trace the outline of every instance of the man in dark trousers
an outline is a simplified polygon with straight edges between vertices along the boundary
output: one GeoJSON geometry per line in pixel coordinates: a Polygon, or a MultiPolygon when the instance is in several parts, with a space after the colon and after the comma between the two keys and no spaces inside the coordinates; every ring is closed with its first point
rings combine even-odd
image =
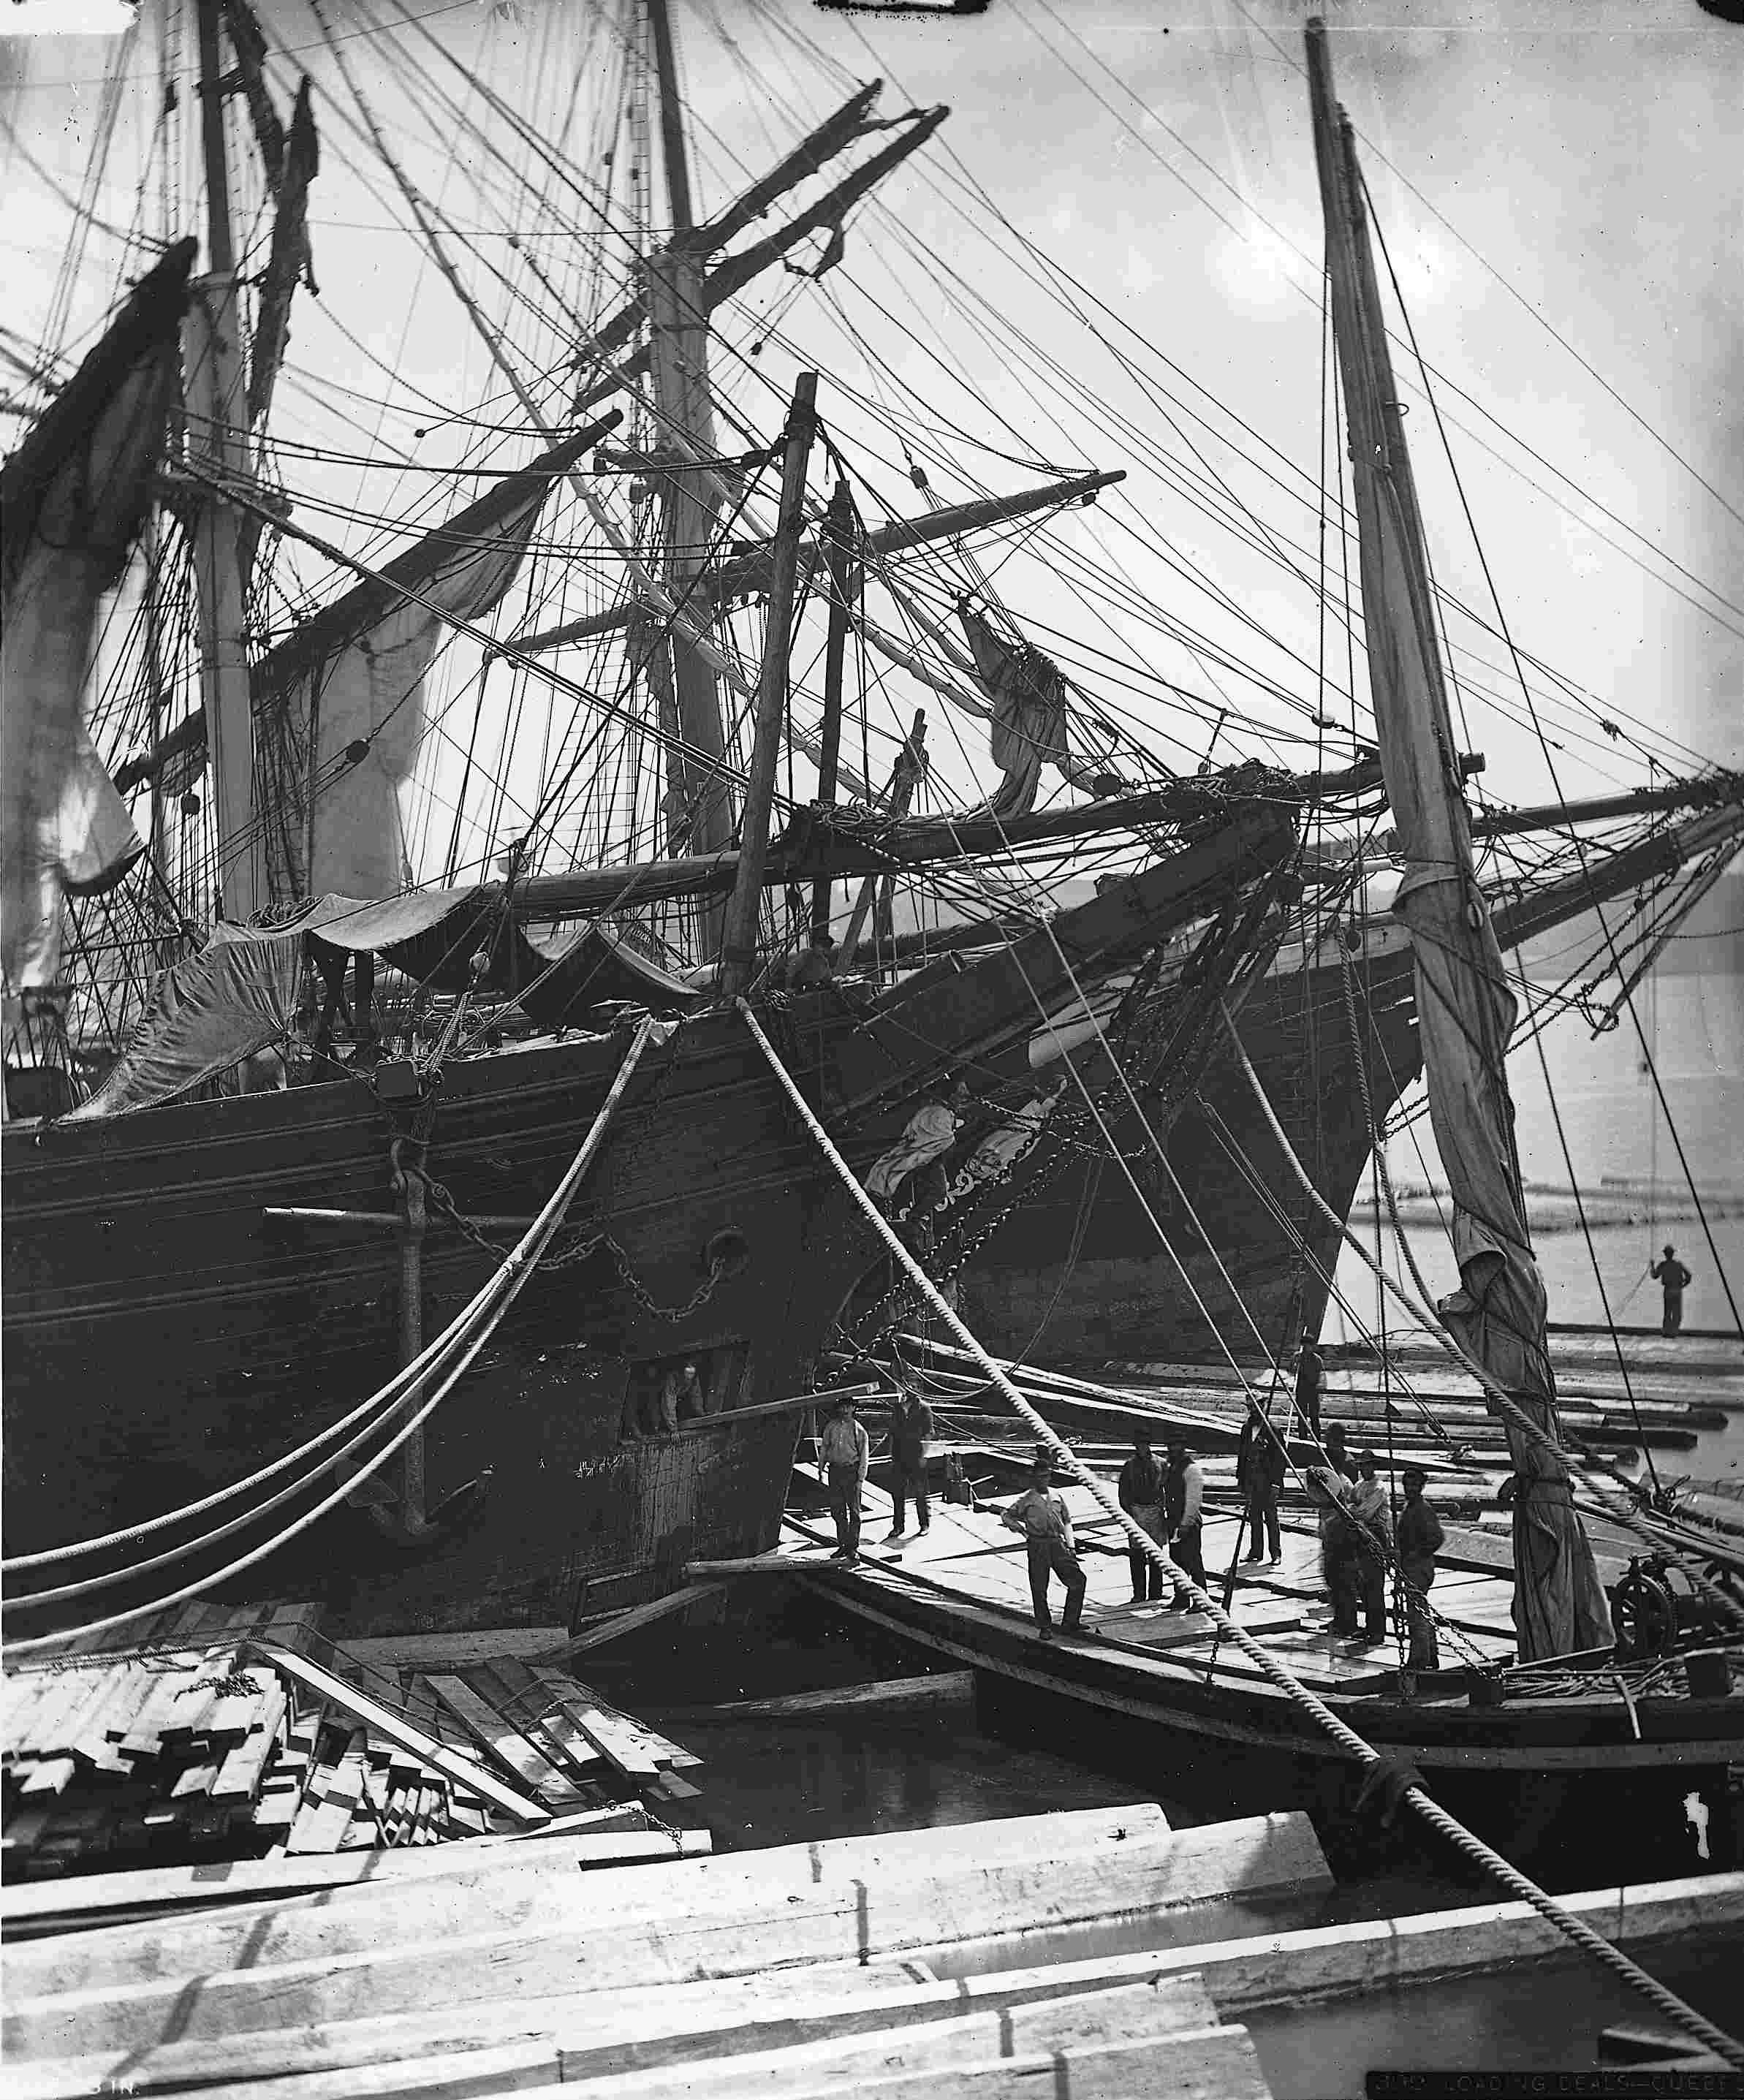
{"type": "Polygon", "coordinates": [[[1026,1537],[1030,1584],[1035,1622],[1044,1641],[1054,1638],[1048,1599],[1050,1574],[1058,1574],[1067,1591],[1059,1630],[1069,1635],[1080,1632],[1087,1579],[1077,1555],[1072,1524],[1065,1502],[1051,1487],[1052,1459],[1040,1451],[1032,1463],[1031,1486],[1004,1515],[1002,1523],[1026,1537]]]}
{"type": "Polygon", "coordinates": [[[1324,1382],[1324,1362],[1312,1334],[1305,1330],[1297,1361],[1296,1381],[1296,1405],[1309,1439],[1320,1440],[1320,1409],[1324,1382]]]}
{"type": "Polygon", "coordinates": [[[919,1534],[925,1535],[930,1527],[926,1444],[934,1427],[930,1408],[914,1389],[904,1388],[891,1402],[889,1421],[892,1469],[893,1526],[888,1536],[893,1541],[905,1536],[907,1496],[912,1493],[916,1507],[919,1534]]]}
{"type": "Polygon", "coordinates": [[[1677,1335],[1682,1326],[1683,1293],[1692,1280],[1691,1272],[1676,1257],[1674,1247],[1667,1243],[1662,1250],[1662,1260],[1650,1265],[1650,1276],[1661,1283],[1663,1296],[1662,1334],[1668,1338],[1677,1335]]]}
{"type": "MultiPolygon", "coordinates": [[[[1149,1432],[1141,1430],[1135,1434],[1133,1454],[1124,1462],[1119,1482],[1119,1505],[1154,1542],[1161,1543],[1163,1530],[1162,1519],[1163,1485],[1161,1470],[1154,1456],[1149,1432]]],[[[1164,1595],[1164,1571],[1159,1560],[1154,1560],[1130,1541],[1128,1548],[1134,1602],[1159,1600],[1164,1595]]]]}
{"type": "Polygon", "coordinates": [[[1278,1497],[1287,1472],[1286,1454],[1275,1432],[1254,1403],[1250,1402],[1242,1431],[1237,1456],[1236,1478],[1243,1503],[1244,1520],[1237,1542],[1238,1549],[1251,1526],[1252,1550],[1243,1557],[1250,1564],[1261,1562],[1269,1546],[1270,1565],[1277,1566],[1282,1560],[1278,1497]]]}
{"type": "MultiPolygon", "coordinates": [[[[1163,1474],[1163,1521],[1172,1560],[1203,1590],[1208,1582],[1202,1553],[1203,1501],[1203,1475],[1183,1441],[1172,1438],[1168,1449],[1168,1463],[1163,1474]]],[[[1188,1600],[1181,1599],[1177,1592],[1177,1609],[1197,1608],[1188,1600]]]]}
{"type": "Polygon", "coordinates": [[[1410,1641],[1407,1668],[1433,1670],[1439,1667],[1437,1635],[1426,1595],[1435,1578],[1437,1554],[1446,1537],[1440,1519],[1424,1494],[1428,1476],[1421,1468],[1406,1467],[1401,1476],[1405,1501],[1397,1521],[1397,1548],[1399,1571],[1404,1589],[1410,1641]]]}
{"type": "Polygon", "coordinates": [[[819,1455],[825,1469],[831,1512],[839,1542],[833,1557],[852,1564],[859,1557],[862,1494],[869,1465],[870,1449],[868,1432],[858,1419],[854,1396],[845,1394],[837,1401],[819,1439],[819,1455]]]}

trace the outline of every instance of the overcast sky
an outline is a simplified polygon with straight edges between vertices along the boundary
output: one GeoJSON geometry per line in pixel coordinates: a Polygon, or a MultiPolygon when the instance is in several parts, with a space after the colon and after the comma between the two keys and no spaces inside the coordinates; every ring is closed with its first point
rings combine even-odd
{"type": "MultiPolygon", "coordinates": [[[[1744,33],[1668,0],[1566,8],[1508,0],[1473,10],[1390,0],[1339,11],[1332,34],[1339,89],[1359,131],[1367,178],[1424,355],[1470,399],[1441,395],[1462,479],[1512,633],[1605,708],[1653,722],[1711,758],[1744,764],[1744,557],[1743,291],[1744,33]]],[[[954,204],[965,172],[1012,222],[1183,369],[1182,398],[1221,404],[1314,478],[1320,395],[1319,229],[1297,9],[1274,0],[996,0],[980,18],[875,20],[788,0],[675,0],[704,205],[715,205],[860,79],[886,75],[885,111],[946,100],[955,110],[930,168],[904,170],[881,196],[917,245],[1018,311],[1027,335],[1148,430],[1157,409],[1102,344],[970,243],[954,204]]],[[[965,403],[1023,432],[1037,461],[1133,468],[1129,490],[1171,544],[1283,640],[1286,654],[1247,653],[1299,691],[1317,645],[1313,597],[1149,479],[1120,433],[1049,399],[973,331],[960,335],[961,399],[903,333],[881,345],[888,366],[965,424],[965,403]]],[[[324,112],[326,163],[311,211],[325,309],[347,315],[377,355],[445,399],[479,400],[497,384],[445,291],[342,167],[360,149],[324,112]]],[[[101,109],[104,40],[44,36],[0,41],[7,126],[64,183],[75,187],[101,109]]],[[[587,10],[545,0],[417,3],[433,35],[489,78],[558,103],[553,57],[585,48],[587,10]]],[[[413,102],[351,0],[329,0],[329,15],[418,181],[465,207],[466,166],[441,167],[446,137],[413,102]]],[[[66,211],[7,148],[9,325],[39,328],[65,248],[66,211]]],[[[1409,429],[1440,580],[1489,616],[1488,590],[1426,407],[1415,399],[1409,429]]],[[[1473,702],[1494,788],[1512,799],[1552,792],[1534,738],[1473,702]]],[[[375,397],[382,377],[305,301],[294,352],[375,397]]],[[[345,99],[303,0],[260,7],[331,100],[345,99]]],[[[1552,757],[1570,792],[1640,775],[1637,757],[1567,742],[1552,757]]],[[[1191,624],[1221,633],[1221,616],[1175,574],[1141,569],[1142,588],[1191,624]]],[[[843,273],[877,293],[884,265],[871,216],[852,228],[843,273]]],[[[96,237],[75,294],[94,322],[116,250],[96,237]]],[[[118,121],[144,136],[157,119],[150,81],[130,87],[118,121]]],[[[1257,510],[1269,492],[1230,452],[1201,441],[1257,510]]],[[[962,484],[1030,479],[964,450],[962,484]]],[[[1292,499],[1274,511],[1278,529],[1312,544],[1313,515],[1292,499]]],[[[1208,687],[1185,648],[1157,668],[1198,690],[1208,687]]],[[[320,404],[286,398],[285,428],[315,431],[320,404]]],[[[71,20],[68,9],[31,0],[7,24],[71,20]]],[[[934,487],[952,496],[951,443],[933,452],[934,487]]],[[[771,351],[764,428],[788,369],[771,351]]],[[[408,444],[408,412],[382,427],[408,444]]]]}

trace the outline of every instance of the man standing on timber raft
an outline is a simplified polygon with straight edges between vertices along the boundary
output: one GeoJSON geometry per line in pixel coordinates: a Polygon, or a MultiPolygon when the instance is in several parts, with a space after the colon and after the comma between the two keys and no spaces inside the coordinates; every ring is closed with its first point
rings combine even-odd
{"type": "Polygon", "coordinates": [[[1682,1323],[1683,1293],[1692,1280],[1692,1273],[1676,1257],[1674,1246],[1668,1243],[1663,1247],[1662,1260],[1650,1264],[1650,1277],[1661,1283],[1663,1295],[1662,1332],[1665,1337],[1674,1337],[1680,1333],[1682,1323]]]}
{"type": "MultiPolygon", "coordinates": [[[[1208,1586],[1202,1551],[1203,1484],[1202,1473],[1183,1441],[1172,1440],[1168,1449],[1168,1462],[1163,1476],[1164,1526],[1172,1560],[1203,1590],[1208,1586]]],[[[1178,1593],[1176,1608],[1195,1608],[1178,1593]]]]}
{"type": "Polygon", "coordinates": [[[1306,1436],[1315,1443],[1321,1440],[1320,1414],[1324,1379],[1324,1362],[1312,1334],[1305,1330],[1297,1361],[1295,1392],[1296,1408],[1306,1436]]]}
{"type": "Polygon", "coordinates": [[[869,1465],[870,1447],[867,1432],[857,1418],[855,1398],[850,1394],[839,1398],[819,1439],[819,1456],[825,1467],[831,1512],[839,1542],[832,1558],[852,1564],[859,1559],[862,1493],[869,1465]]]}
{"type": "Polygon", "coordinates": [[[1087,1578],[1078,1559],[1071,1517],[1063,1499],[1050,1488],[1052,1461],[1045,1451],[1039,1451],[1031,1467],[1031,1485],[1003,1515],[1002,1523],[1026,1537],[1032,1604],[1036,1624],[1044,1641],[1054,1638],[1048,1599],[1050,1574],[1057,1574],[1067,1590],[1060,1630],[1069,1636],[1080,1632],[1087,1578]]]}
{"type": "Polygon", "coordinates": [[[916,1392],[906,1386],[892,1401],[889,1424],[892,1469],[893,1527],[887,1538],[894,1542],[905,1535],[907,1496],[912,1493],[916,1507],[919,1534],[925,1535],[930,1525],[926,1444],[934,1428],[931,1409],[916,1392]]]}

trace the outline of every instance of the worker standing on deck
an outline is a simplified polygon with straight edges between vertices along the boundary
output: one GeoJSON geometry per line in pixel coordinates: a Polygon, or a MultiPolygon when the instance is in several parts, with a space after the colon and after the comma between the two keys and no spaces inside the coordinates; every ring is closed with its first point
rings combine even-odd
{"type": "Polygon", "coordinates": [[[839,1541],[833,1558],[853,1564],[859,1558],[862,1494],[871,1458],[868,1434],[858,1419],[854,1396],[846,1393],[838,1400],[820,1437],[820,1456],[826,1467],[829,1505],[839,1541]]]}
{"type": "Polygon", "coordinates": [[[1348,1491],[1346,1506],[1351,1520],[1354,1587],[1362,1608],[1362,1639],[1367,1645],[1384,1640],[1386,1571],[1391,1545],[1391,1519],[1386,1492],[1378,1480],[1378,1458],[1372,1449],[1364,1449],[1358,1458],[1358,1479],[1348,1491]]]}
{"type": "Polygon", "coordinates": [[[1321,1437],[1320,1413],[1324,1381],[1324,1362],[1312,1333],[1305,1330],[1297,1361],[1296,1378],[1296,1405],[1308,1438],[1318,1442],[1321,1437]]]}
{"type": "Polygon", "coordinates": [[[1681,1330],[1684,1291],[1692,1280],[1692,1273],[1676,1257],[1674,1246],[1668,1243],[1663,1247],[1662,1260],[1650,1264],[1650,1276],[1661,1283],[1662,1293],[1662,1335],[1673,1338],[1681,1330]]]}
{"type": "MultiPolygon", "coordinates": [[[[1168,1447],[1168,1463],[1163,1474],[1163,1516],[1171,1558],[1178,1568],[1203,1589],[1208,1585],[1202,1550],[1203,1483],[1202,1473],[1184,1442],[1174,1438],[1168,1447]]],[[[1193,1608],[1190,1602],[1178,1599],[1176,1608],[1193,1608]]]]}
{"type": "Polygon", "coordinates": [[[1348,1451],[1346,1432],[1343,1423],[1335,1422],[1327,1425],[1325,1431],[1322,1447],[1331,1465],[1344,1480],[1353,1482],[1358,1478],[1358,1465],[1348,1451]]]}
{"type": "Polygon", "coordinates": [[[892,1400],[889,1421],[892,1469],[893,1526],[888,1536],[893,1541],[905,1536],[907,1494],[912,1492],[916,1509],[919,1534],[925,1536],[930,1524],[926,1445],[934,1431],[933,1411],[914,1389],[904,1387],[892,1400]]]}
{"type": "Polygon", "coordinates": [[[1401,1476],[1405,1502],[1399,1515],[1397,1541],[1399,1571],[1404,1589],[1410,1641],[1407,1668],[1433,1670],[1439,1667],[1437,1635],[1426,1594],[1434,1582],[1437,1555],[1446,1537],[1439,1516],[1424,1496],[1428,1474],[1419,1467],[1406,1467],[1401,1476]]]}
{"type": "MultiPolygon", "coordinates": [[[[1133,1454],[1125,1462],[1119,1476],[1118,1489],[1119,1504],[1151,1540],[1160,1546],[1163,1542],[1162,1472],[1154,1456],[1149,1432],[1141,1429],[1135,1434],[1133,1454]]],[[[1134,1602],[1160,1599],[1164,1593],[1164,1571],[1159,1559],[1146,1555],[1137,1543],[1129,1542],[1128,1548],[1134,1602]]]]}
{"type": "Polygon", "coordinates": [[[1042,1639],[1052,1639],[1054,1632],[1049,1607],[1049,1577],[1057,1573],[1067,1591],[1059,1630],[1070,1635],[1080,1632],[1087,1579],[1078,1557],[1072,1524],[1065,1502],[1051,1487],[1052,1461],[1045,1452],[1038,1452],[1031,1467],[1031,1485],[1003,1515],[1002,1523],[1026,1537],[1031,1592],[1035,1621],[1042,1639]]]}
{"type": "Polygon", "coordinates": [[[1349,1486],[1344,1476],[1331,1466],[1312,1467],[1303,1477],[1309,1500],[1318,1514],[1322,1573],[1332,1613],[1330,1630],[1335,1636],[1352,1637],[1357,1633],[1355,1587],[1352,1578],[1353,1536],[1345,1502],[1349,1486]]]}
{"type": "Polygon", "coordinates": [[[1277,1566],[1283,1560],[1278,1497],[1287,1475],[1287,1454],[1274,1430],[1256,1404],[1250,1400],[1238,1450],[1236,1471],[1238,1489],[1242,1498],[1243,1520],[1237,1545],[1239,1552],[1242,1538],[1251,1528],[1251,1550],[1244,1557],[1248,1564],[1261,1563],[1269,1548],[1270,1565],[1277,1566]]]}

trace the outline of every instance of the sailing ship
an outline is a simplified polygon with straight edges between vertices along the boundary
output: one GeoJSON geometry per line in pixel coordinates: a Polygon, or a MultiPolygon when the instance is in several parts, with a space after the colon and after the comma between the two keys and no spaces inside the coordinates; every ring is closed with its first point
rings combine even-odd
{"type": "MultiPolygon", "coordinates": [[[[136,909],[161,968],[85,1099],[6,1128],[7,1504],[12,1627],[36,1634],[187,1584],[319,1585],[357,1626],[572,1618],[669,1585],[691,1553],[756,1550],[778,1524],[802,1401],[837,1313],[877,1251],[791,1123],[736,1009],[743,994],[765,1000],[792,928],[828,924],[831,885],[859,877],[850,941],[892,867],[973,859],[976,824],[999,855],[1078,830],[1141,832],[1146,862],[976,964],[910,972],[883,988],[803,987],[764,1012],[861,1167],[891,1152],[919,1105],[965,1071],[985,1110],[1027,1101],[1055,1022],[1119,979],[1128,1025],[1179,1049],[1174,978],[1150,960],[1191,925],[1198,1035],[1268,923],[1296,838],[1290,805],[1337,784],[1221,776],[1031,818],[1040,751],[1069,765],[1058,726],[1037,730],[990,674],[986,699],[1023,781],[1004,801],[903,827],[900,784],[917,777],[918,725],[884,806],[841,809],[841,676],[854,574],[868,558],[1093,493],[1096,478],[856,536],[841,526],[847,472],[824,527],[806,537],[803,490],[818,431],[815,376],[801,373],[779,443],[720,461],[699,388],[709,257],[824,152],[817,137],[724,215],[695,224],[674,104],[663,99],[669,206],[680,236],[648,262],[650,328],[607,321],[593,342],[620,390],[651,364],[656,445],[633,454],[667,514],[647,567],[593,501],[642,598],[603,617],[655,699],[673,858],[578,867],[512,848],[502,881],[403,889],[396,798],[417,744],[422,680],[444,633],[478,634],[514,583],[553,487],[595,471],[620,415],[588,418],[585,385],[559,433],[525,387],[515,387],[544,450],[387,562],[345,556],[303,530],[250,469],[251,445],[286,338],[285,306],[308,267],[306,191],[317,160],[307,82],[285,131],[263,77],[260,30],[241,0],[199,0],[210,269],[191,285],[189,243],[157,265],[7,465],[8,664],[74,743],[101,589],[113,585],[153,492],[187,546],[197,585],[196,668],[170,722],[154,674],[148,747],[95,785],[107,807],[149,789],[154,850],[109,855],[89,889],[136,909]],[[799,738],[788,668],[797,579],[824,567],[831,672],[815,739],[819,796],[769,840],[779,752],[799,738]],[[225,86],[246,99],[278,210],[245,384],[222,117],[225,86]],[[264,649],[250,638],[247,607],[263,537],[311,540],[358,580],[264,649]],[[725,608],[753,590],[768,599],[749,757],[740,777],[719,716],[725,608]],[[779,459],[776,529],[728,549],[714,528],[720,474],[750,482],[779,459]],[[218,921],[196,944],[160,848],[178,795],[183,857],[216,892],[218,921]],[[648,919],[678,902],[689,952],[651,955],[648,919]],[[585,1193],[559,1240],[548,1200],[586,1165],[585,1193]],[[401,988],[379,1030],[372,978],[379,957],[401,988]],[[678,608],[701,597],[717,614],[692,626],[678,608]],[[784,929],[777,905],[797,885],[802,907],[784,929]]],[[[68,999],[58,950],[83,811],[36,709],[10,710],[33,795],[8,833],[20,865],[5,930],[11,1040],[73,1050],[68,1007],[127,1006],[114,942],[84,942],[85,982],[68,999]]],[[[645,10],[663,89],[672,68],[664,7],[645,10]]],[[[66,1055],[39,1057],[20,1074],[73,1084],[66,1055]]],[[[839,144],[863,126],[864,94],[826,131],[839,144]]],[[[486,646],[527,659],[526,633],[486,646]]]]}
{"type": "MultiPolygon", "coordinates": [[[[864,87],[722,212],[696,214],[665,7],[629,10],[620,38],[640,207],[631,291],[580,320],[532,262],[537,353],[492,327],[455,261],[458,238],[412,178],[333,45],[382,183],[455,294],[537,458],[463,468],[496,484],[386,562],[333,546],[285,501],[265,430],[297,295],[312,276],[307,202],[319,160],[307,83],[280,119],[266,43],[245,5],[196,8],[209,225],[155,512],[139,539],[141,699],[91,714],[118,793],[150,799],[148,849],[92,857],[70,1000],[45,996],[60,965],[8,955],[20,1105],[72,1111],[7,1131],[8,1520],[28,1552],[129,1528],[320,1435],[456,1317],[540,1207],[607,1096],[638,1009],[682,1021],[641,1059],[554,1266],[535,1274],[460,1396],[331,1524],[266,1563],[281,1586],[314,1561],[369,1616],[492,1618],[603,1609],[670,1582],[687,1554],[748,1551],[772,1535],[793,1446],[793,1405],[876,1255],[807,1154],[718,996],[839,914],[833,885],[853,886],[844,946],[868,933],[882,988],[858,1003],[823,991],[795,999],[784,1042],[859,1167],[890,1152],[928,1088],[965,1066],[995,1123],[1022,1113],[1040,1068],[1100,1033],[1138,1074],[1154,1130],[1197,1130],[1194,1092],[1224,1101],[1225,1131],[1181,1140],[1194,1191],[1226,1180],[1225,1140],[1262,1150],[1250,1105],[1229,1098],[1216,999],[1243,991],[1242,1026],[1331,1146],[1315,1167],[1336,1202],[1362,1133],[1301,1100],[1303,1069],[1354,1074],[1348,1043],[1319,1051],[1288,1037],[1300,986],[1326,989],[1325,912],[1285,926],[1275,876],[1300,856],[1291,810],[1371,810],[1378,775],[1367,756],[1295,779],[1274,767],[1172,776],[1080,702],[974,564],[969,539],[1086,502],[1115,477],[1087,473],[862,527],[843,496],[796,532],[753,528],[750,491],[779,453],[709,380],[709,323],[774,262],[822,276],[855,205],[938,128],[939,110],[881,121],[864,87]],[[918,726],[897,735],[889,787],[873,779],[864,700],[857,774],[844,660],[869,650],[992,726],[1003,777],[986,803],[910,814],[926,768],[918,726]],[[774,695],[773,735],[723,721],[726,695],[757,709],[768,666],[790,666],[763,604],[786,558],[823,628],[822,696],[774,695]],[[271,227],[246,366],[227,192],[226,112],[246,109],[271,227]],[[510,733],[536,669],[609,646],[550,679],[576,705],[532,778],[510,733]],[[612,582],[588,600],[504,608],[581,540],[608,548],[612,582]],[[351,588],[289,625],[269,562],[313,549],[351,588]],[[433,722],[424,682],[445,637],[476,647],[473,715],[433,722]],[[955,902],[906,951],[891,923],[893,886],[955,871],[955,902]],[[1093,838],[1120,842],[1097,898],[1058,912],[1049,885],[1093,838]],[[411,888],[403,818],[416,788],[453,827],[411,888]],[[188,568],[192,669],[169,676],[162,581],[188,568]],[[654,1435],[668,1379],[695,1365],[706,1415],[654,1435]],[[760,845],[781,749],[817,792],[782,795],[784,828],[760,845]],[[299,1084],[210,1096],[276,1049],[299,1084]],[[732,246],[802,183],[827,186],[775,233],[732,246]],[[916,550],[938,556],[952,638],[909,566],[916,550]],[[922,639],[903,642],[867,611],[874,580],[922,639]],[[1044,765],[1085,800],[1035,809],[1044,765]],[[894,132],[841,181],[823,173],[850,147],[894,132]],[[514,699],[486,706],[492,668],[507,666],[514,699]],[[997,938],[947,925],[991,910],[997,938]],[[371,998],[377,955],[394,996],[371,998]]],[[[1070,1241],[1040,1179],[1082,1158],[1084,1132],[1066,1114],[987,1193],[1004,1214],[1001,1269],[1023,1268],[1010,1235],[1070,1241]]],[[[1358,943],[1370,1066],[1408,1071],[1415,1034],[1397,960],[1358,943]]],[[[1205,1208],[1238,1286],[1278,1264],[1240,1202],[1205,1208]]],[[[29,821],[62,893],[80,890],[64,795],[29,821]]],[[[1528,885],[1521,922],[1552,924],[1589,892],[1528,885]]],[[[36,453],[52,462],[72,423],[49,411],[36,453]]],[[[598,182],[568,170],[569,189],[597,210],[598,182]]],[[[1682,849],[1658,833],[1640,875],[1682,849]]],[[[490,103],[520,148],[528,121],[490,103]]],[[[1348,906],[1350,875],[1317,894],[1348,906]]]]}
{"type": "MultiPolygon", "coordinates": [[[[1618,1480],[1569,1451],[1547,1336],[1548,1295],[1533,1250],[1515,1140],[1506,1056],[1518,1016],[1492,906],[1478,884],[1429,589],[1426,545],[1370,244],[1370,218],[1350,121],[1336,102],[1325,25],[1309,23],[1305,41],[1333,324],[1354,483],[1372,697],[1402,875],[1395,902],[1437,1148],[1448,1176],[1458,1288],[1432,1309],[1507,1448],[1513,1654],[1448,1668],[1406,1634],[1433,1616],[1433,1592],[1415,1590],[1380,1531],[1369,1538],[1394,1576],[1397,1665],[1360,1639],[1337,1680],[1317,1685],[1322,1703],[1386,1761],[1358,1788],[1356,1761],[1207,1619],[1127,1628],[1115,1640],[1062,1640],[1038,1652],[1027,1626],[949,1594],[948,1563],[935,1581],[831,1584],[849,1610],[976,1667],[990,1713],[1033,1733],[1039,1687],[1113,1730],[1139,1721],[1182,1771],[1212,1767],[1221,1793],[1317,1803],[1334,1825],[1373,1832],[1405,1785],[1421,1785],[1467,1824],[1521,1855],[1586,1857],[1594,1838],[1662,1860],[1688,1826],[1702,1861],[1727,1864],[1740,1841],[1728,1776],[1744,1756],[1744,1717],[1735,1679],[1744,1615],[1744,1554],[1705,1510],[1617,1492],[1618,1480]],[[1607,1590],[1575,1486],[1607,1515],[1607,1547],[1636,1556],[1607,1590]]],[[[1244,1392],[1323,1509],[1341,1489],[1317,1432],[1251,1387],[1244,1392]]],[[[1044,1374],[1029,1383],[1033,1405],[1080,1432],[1099,1395],[1128,1426],[1146,1414],[1110,1392],[1044,1374]]],[[[957,1374],[953,1388],[978,1406],[991,1390],[957,1374]]],[[[1158,1407],[1170,1439],[1190,1440],[1177,1412],[1158,1407]]],[[[959,1374],[969,1359],[948,1349],[933,1361],[959,1374]]],[[[926,1361],[924,1337],[907,1354],[926,1361]]]]}

